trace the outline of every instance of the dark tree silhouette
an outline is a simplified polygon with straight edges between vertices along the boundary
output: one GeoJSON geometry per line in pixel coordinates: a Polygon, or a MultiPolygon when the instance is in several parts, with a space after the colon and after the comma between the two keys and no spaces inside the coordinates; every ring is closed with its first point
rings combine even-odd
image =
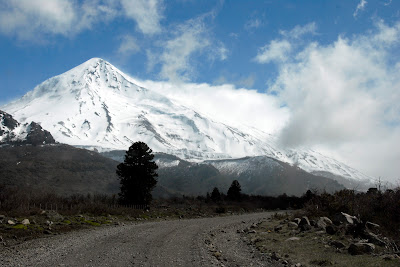
{"type": "Polygon", "coordinates": [[[231,185],[229,189],[228,188],[227,197],[228,199],[234,201],[240,201],[241,199],[241,187],[238,181],[236,180],[234,180],[231,185]]]}
{"type": "Polygon", "coordinates": [[[211,194],[211,199],[213,202],[217,202],[221,201],[221,195],[217,187],[214,187],[214,188],[211,194]]]}
{"type": "Polygon", "coordinates": [[[121,191],[119,194],[121,204],[149,204],[152,199],[151,191],[155,186],[157,182],[156,177],[159,175],[155,172],[158,168],[155,162],[152,161],[154,157],[150,148],[143,142],[136,142],[131,145],[126,153],[124,162],[118,165],[116,172],[120,180],[121,188],[120,186],[121,191]]]}

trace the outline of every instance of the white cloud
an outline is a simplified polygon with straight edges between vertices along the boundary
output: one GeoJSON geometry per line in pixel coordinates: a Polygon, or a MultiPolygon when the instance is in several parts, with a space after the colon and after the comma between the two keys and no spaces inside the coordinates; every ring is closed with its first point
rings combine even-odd
{"type": "Polygon", "coordinates": [[[172,81],[189,80],[194,71],[193,67],[189,62],[192,55],[210,45],[209,38],[206,36],[207,32],[204,24],[201,18],[190,20],[179,26],[175,34],[174,38],[167,41],[164,46],[164,50],[161,56],[160,60],[162,64],[160,75],[162,77],[172,81]]]}
{"type": "Polygon", "coordinates": [[[227,48],[222,44],[221,45],[221,46],[217,48],[217,55],[218,55],[220,60],[222,61],[227,59],[228,57],[228,52],[229,52],[227,48]]]}
{"type": "Polygon", "coordinates": [[[237,33],[233,33],[233,32],[229,34],[230,37],[234,39],[238,39],[239,38],[239,34],[237,33]]]}
{"type": "Polygon", "coordinates": [[[309,23],[303,26],[298,25],[289,31],[280,30],[280,34],[288,38],[298,39],[307,34],[311,34],[314,35],[316,34],[317,26],[315,22],[311,22],[313,23],[309,23]]]}
{"type": "Polygon", "coordinates": [[[354,10],[353,16],[355,17],[359,14],[357,13],[364,10],[367,3],[367,1],[365,0],[361,0],[357,6],[355,12],[354,10]]]}
{"type": "Polygon", "coordinates": [[[278,61],[279,75],[269,90],[275,91],[283,103],[290,109],[291,115],[289,120],[281,132],[281,142],[289,146],[323,147],[340,155],[345,162],[371,175],[394,179],[399,178],[400,166],[394,162],[400,162],[400,59],[396,52],[399,48],[400,40],[400,23],[390,27],[379,20],[375,29],[367,34],[355,36],[351,38],[339,37],[335,42],[328,45],[321,45],[317,43],[310,43],[285,61],[278,61]]]}
{"type": "Polygon", "coordinates": [[[146,52],[147,61],[146,64],[147,72],[151,72],[154,68],[157,63],[158,57],[158,56],[149,49],[147,49],[146,52]]]}
{"type": "Polygon", "coordinates": [[[121,0],[121,3],[125,12],[126,16],[132,18],[137,22],[137,26],[140,31],[145,34],[155,34],[161,32],[161,28],[160,21],[162,18],[162,6],[160,0],[121,0]]]}
{"type": "Polygon", "coordinates": [[[140,50],[140,48],[137,43],[137,42],[133,36],[129,35],[125,35],[121,37],[121,43],[118,49],[118,53],[124,56],[129,56],[136,53],[140,50]]]}
{"type": "MultiPolygon", "coordinates": [[[[392,27],[387,26],[382,20],[376,21],[376,25],[379,31],[375,34],[372,36],[374,45],[383,46],[392,45],[396,43],[400,42],[400,23],[398,23],[392,27]]],[[[362,40],[364,43],[368,43],[367,40],[362,40]]],[[[372,38],[369,36],[365,37],[368,38],[372,38]]]]}
{"type": "Polygon", "coordinates": [[[259,49],[258,53],[254,60],[259,63],[269,63],[274,61],[277,62],[286,61],[289,52],[290,54],[292,47],[292,45],[286,40],[272,40],[270,43],[259,49]]]}
{"type": "MultiPolygon", "coordinates": [[[[196,56],[201,54],[207,56],[210,61],[219,60],[226,60],[228,56],[228,50],[223,43],[213,38],[210,31],[207,27],[205,20],[211,17],[215,16],[213,11],[189,20],[184,23],[177,26],[175,30],[172,30],[172,38],[161,44],[163,51],[158,58],[158,61],[161,65],[160,77],[174,82],[191,80],[196,74],[196,56]]],[[[154,60],[152,65],[154,66],[154,60]]]]}
{"type": "Polygon", "coordinates": [[[289,57],[295,48],[299,46],[299,39],[305,35],[310,34],[315,35],[317,27],[315,21],[302,26],[298,25],[289,31],[281,30],[279,32],[283,37],[282,39],[278,39],[270,41],[270,43],[260,48],[259,49],[254,61],[264,64],[273,62],[278,63],[285,62],[289,57]]]}
{"type": "MultiPolygon", "coordinates": [[[[189,107],[218,121],[221,121],[233,126],[240,125],[244,125],[251,126],[269,133],[274,133],[283,127],[288,117],[288,109],[280,107],[280,103],[276,97],[252,90],[242,88],[238,88],[229,84],[217,85],[186,83],[156,82],[154,81],[142,81],[138,80],[137,84],[146,88],[150,88],[182,103],[189,107]]],[[[221,81],[227,82],[222,76],[221,81]]]]}
{"type": "Polygon", "coordinates": [[[76,15],[75,8],[72,2],[67,0],[56,0],[52,1],[40,0],[36,1],[24,0],[13,0],[9,1],[0,1],[0,31],[5,34],[13,35],[14,34],[21,39],[28,39],[35,38],[35,32],[39,31],[48,34],[56,34],[67,35],[73,32],[73,23],[77,20],[76,15]]]}
{"type": "Polygon", "coordinates": [[[389,2],[384,3],[385,6],[389,6],[392,2],[392,0],[387,1],[389,2]]]}
{"type": "Polygon", "coordinates": [[[85,30],[90,29],[96,24],[101,23],[108,22],[120,16],[129,18],[136,21],[138,30],[144,34],[148,34],[152,35],[161,31],[160,21],[162,18],[162,6],[160,1],[156,0],[114,0],[110,1],[100,0],[85,0],[81,1],[67,0],[54,0],[50,1],[44,0],[0,0],[0,33],[16,37],[20,40],[39,42],[44,42],[47,36],[59,35],[68,37],[73,36],[85,30]]]}
{"type": "Polygon", "coordinates": [[[252,88],[254,84],[256,79],[255,75],[252,74],[239,80],[237,82],[238,85],[243,87],[246,88],[252,88]]]}
{"type": "Polygon", "coordinates": [[[263,24],[262,20],[261,20],[258,18],[253,18],[255,19],[251,19],[245,23],[245,26],[244,26],[246,30],[250,31],[254,29],[256,29],[262,26],[263,24]]]}

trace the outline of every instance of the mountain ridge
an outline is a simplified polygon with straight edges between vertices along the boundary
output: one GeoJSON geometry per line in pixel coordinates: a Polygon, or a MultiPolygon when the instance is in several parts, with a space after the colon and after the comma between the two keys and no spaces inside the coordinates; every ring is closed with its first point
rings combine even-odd
{"type": "Polygon", "coordinates": [[[96,148],[103,151],[118,150],[126,150],[132,142],[140,140],[146,142],[154,151],[172,154],[184,159],[195,161],[236,158],[248,156],[268,156],[299,167],[309,172],[316,171],[331,173],[355,180],[370,180],[368,176],[336,160],[309,149],[286,149],[280,148],[276,137],[258,130],[243,126],[239,129],[211,119],[194,110],[149,89],[138,86],[133,79],[103,59],[93,58],[70,70],[47,80],[37,86],[20,99],[1,107],[21,121],[36,121],[51,133],[57,141],[84,148],[96,148]]]}

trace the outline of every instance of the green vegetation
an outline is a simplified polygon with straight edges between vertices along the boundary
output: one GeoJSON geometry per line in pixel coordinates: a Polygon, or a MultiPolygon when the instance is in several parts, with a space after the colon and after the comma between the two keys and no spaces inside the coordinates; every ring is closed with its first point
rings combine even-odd
{"type": "Polygon", "coordinates": [[[22,229],[26,230],[29,228],[25,225],[21,224],[18,224],[11,227],[14,229],[22,229]]]}

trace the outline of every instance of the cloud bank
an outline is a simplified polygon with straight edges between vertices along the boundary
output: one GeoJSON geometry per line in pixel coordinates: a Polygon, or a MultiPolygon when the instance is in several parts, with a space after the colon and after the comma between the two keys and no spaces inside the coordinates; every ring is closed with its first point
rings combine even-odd
{"type": "Polygon", "coordinates": [[[282,108],[279,101],[276,97],[244,88],[239,88],[229,84],[217,85],[186,83],[179,83],[148,81],[137,80],[137,84],[146,88],[150,88],[163,94],[184,104],[203,114],[205,114],[217,121],[221,121],[233,126],[245,125],[259,129],[269,133],[275,133],[284,126],[289,116],[289,112],[287,108],[282,108]]]}
{"type": "MultiPolygon", "coordinates": [[[[400,178],[400,167],[393,168],[400,159],[400,59],[397,53],[400,42],[400,22],[390,27],[382,21],[377,21],[373,30],[366,34],[349,37],[340,36],[335,42],[327,45],[312,42],[291,51],[286,50],[289,54],[285,57],[281,56],[273,58],[279,70],[279,74],[270,89],[290,109],[290,118],[280,133],[280,139],[283,144],[290,147],[303,146],[323,147],[327,150],[335,151],[344,158],[346,162],[355,162],[356,167],[376,176],[384,176],[393,179],[400,178]],[[389,164],[387,169],[382,168],[385,164],[389,164]]],[[[265,56],[265,51],[261,49],[256,59],[265,56]]],[[[259,63],[269,63],[270,60],[258,60],[259,63]]],[[[290,42],[290,40],[279,40],[279,42],[290,42]]]]}

